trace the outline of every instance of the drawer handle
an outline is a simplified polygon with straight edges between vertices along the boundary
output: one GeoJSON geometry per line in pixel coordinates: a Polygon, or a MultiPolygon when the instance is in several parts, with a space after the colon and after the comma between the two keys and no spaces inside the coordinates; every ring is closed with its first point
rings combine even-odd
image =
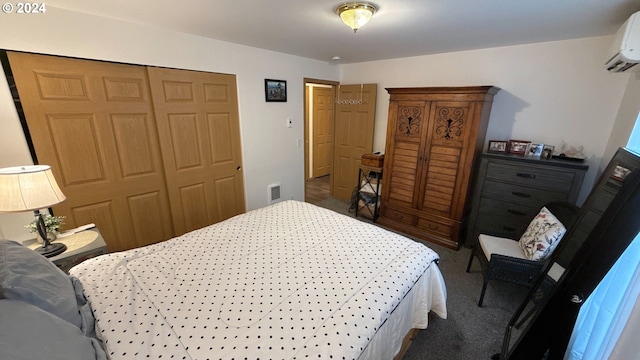
{"type": "Polygon", "coordinates": [[[503,228],[505,231],[512,232],[516,231],[516,229],[512,227],[504,226],[503,228]]]}
{"type": "Polygon", "coordinates": [[[510,209],[507,210],[507,211],[512,214],[520,216],[522,216],[526,215],[526,213],[516,210],[510,209]]]}
{"type": "Polygon", "coordinates": [[[536,178],[536,174],[520,173],[515,174],[519,177],[521,177],[530,179],[534,179],[536,178]]]}
{"type": "Polygon", "coordinates": [[[524,198],[530,198],[531,196],[531,195],[526,193],[520,192],[512,192],[512,195],[524,198]]]}

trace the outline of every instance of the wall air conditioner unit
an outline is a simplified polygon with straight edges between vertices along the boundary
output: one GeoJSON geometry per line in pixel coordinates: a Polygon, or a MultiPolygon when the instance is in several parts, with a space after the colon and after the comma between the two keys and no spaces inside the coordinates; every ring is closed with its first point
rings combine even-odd
{"type": "Polygon", "coordinates": [[[640,70],[640,11],[630,16],[616,33],[610,52],[609,60],[605,63],[606,69],[611,72],[623,72],[627,71],[640,70]]]}

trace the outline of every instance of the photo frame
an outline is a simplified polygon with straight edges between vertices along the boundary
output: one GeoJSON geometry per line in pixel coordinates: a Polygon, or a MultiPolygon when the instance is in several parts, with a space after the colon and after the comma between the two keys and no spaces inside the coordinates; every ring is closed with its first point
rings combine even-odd
{"type": "Polygon", "coordinates": [[[488,148],[487,151],[493,153],[506,153],[507,151],[507,141],[491,140],[490,140],[488,144],[488,148]]]}
{"type": "Polygon", "coordinates": [[[553,155],[554,149],[555,147],[552,145],[544,145],[542,151],[541,158],[547,159],[551,159],[553,155]]]}
{"type": "Polygon", "coordinates": [[[631,170],[620,165],[616,165],[612,173],[612,178],[619,181],[624,181],[624,180],[631,171],[631,170]]]}
{"type": "Polygon", "coordinates": [[[265,102],[287,102],[287,84],[286,80],[265,79],[265,102]]]}
{"type": "Polygon", "coordinates": [[[508,152],[512,154],[526,155],[528,149],[531,142],[526,140],[509,140],[508,147],[508,152]]]}
{"type": "Polygon", "coordinates": [[[543,147],[544,149],[544,144],[531,143],[527,152],[527,155],[533,157],[539,157],[542,155],[543,147]]]}

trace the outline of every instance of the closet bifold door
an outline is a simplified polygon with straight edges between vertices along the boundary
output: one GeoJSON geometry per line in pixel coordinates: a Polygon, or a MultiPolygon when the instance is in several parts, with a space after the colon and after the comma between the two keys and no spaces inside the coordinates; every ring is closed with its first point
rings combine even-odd
{"type": "Polygon", "coordinates": [[[221,221],[245,211],[244,190],[236,84],[235,75],[178,70],[22,53],[7,52],[38,163],[50,166],[67,200],[53,207],[55,214],[66,216],[66,229],[90,223],[97,224],[111,252],[134,248],[166,240],[177,235],[221,221]]]}
{"type": "Polygon", "coordinates": [[[67,200],[53,207],[55,214],[66,216],[66,229],[95,222],[112,252],[146,245],[168,239],[174,236],[160,148],[145,67],[32,54],[7,52],[33,144],[39,163],[49,165],[67,200]]]}
{"type": "Polygon", "coordinates": [[[149,67],[148,71],[161,146],[176,236],[229,218],[245,211],[244,191],[240,139],[240,134],[235,75],[149,67]]]}

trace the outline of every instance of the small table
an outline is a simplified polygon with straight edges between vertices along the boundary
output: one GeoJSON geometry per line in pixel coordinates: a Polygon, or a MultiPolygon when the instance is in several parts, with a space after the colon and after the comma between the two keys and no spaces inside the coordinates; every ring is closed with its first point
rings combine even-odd
{"type": "Polygon", "coordinates": [[[377,219],[379,214],[380,196],[382,176],[382,168],[363,165],[361,165],[359,170],[358,179],[358,202],[355,211],[355,216],[358,216],[359,212],[367,217],[371,218],[374,223],[377,219]],[[368,211],[363,212],[364,208],[368,211]]]}
{"type": "MultiPolygon", "coordinates": [[[[107,246],[98,229],[96,227],[70,235],[58,238],[53,242],[59,242],[67,245],[67,250],[59,255],[49,258],[55,265],[66,273],[68,273],[69,269],[74,266],[87,259],[100,255],[108,253],[107,246]]],[[[34,239],[23,244],[33,250],[42,245],[34,239]]]]}

